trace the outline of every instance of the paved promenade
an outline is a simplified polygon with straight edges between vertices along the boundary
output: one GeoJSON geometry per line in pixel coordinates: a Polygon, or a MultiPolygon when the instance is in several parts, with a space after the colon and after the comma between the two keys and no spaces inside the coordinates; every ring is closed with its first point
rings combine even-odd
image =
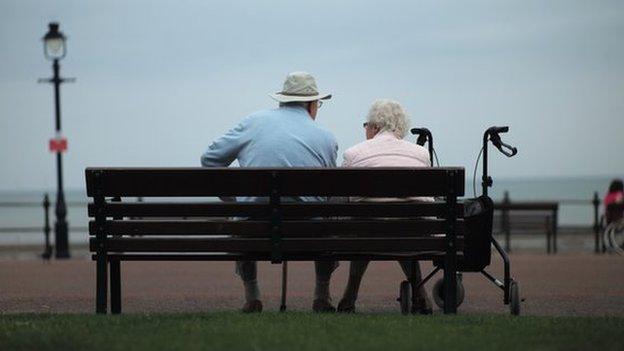
{"type": "MultiPolygon", "coordinates": [[[[549,256],[542,254],[514,254],[512,258],[512,274],[520,283],[523,315],[624,315],[624,257],[598,256],[587,254],[564,254],[549,256]]],[[[179,312],[205,312],[219,310],[238,309],[242,304],[242,286],[233,273],[233,264],[229,262],[127,262],[122,265],[124,313],[179,312]]],[[[91,261],[81,258],[66,261],[14,260],[0,260],[0,313],[34,312],[39,313],[94,313],[95,264],[91,261]]],[[[383,312],[399,313],[399,306],[395,300],[402,275],[399,266],[393,262],[371,263],[362,287],[358,311],[378,313],[383,312]]],[[[502,304],[502,295],[500,290],[477,274],[465,274],[466,299],[459,313],[508,313],[508,308],[502,304]]],[[[294,310],[311,310],[313,278],[313,263],[290,263],[288,308],[294,310]]],[[[261,263],[259,267],[259,278],[266,310],[278,310],[279,303],[281,266],[261,263]]],[[[332,295],[336,303],[347,279],[348,263],[342,262],[332,280],[332,295]]],[[[501,261],[495,259],[489,271],[502,276],[501,261]]],[[[431,265],[425,264],[424,271],[428,271],[431,265]]]]}

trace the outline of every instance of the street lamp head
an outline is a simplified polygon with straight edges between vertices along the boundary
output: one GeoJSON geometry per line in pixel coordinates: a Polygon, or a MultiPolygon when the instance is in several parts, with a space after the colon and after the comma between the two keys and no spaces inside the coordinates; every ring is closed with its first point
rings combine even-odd
{"type": "Polygon", "coordinates": [[[49,29],[43,38],[44,44],[44,51],[45,57],[49,60],[60,60],[65,56],[66,52],[66,38],[63,33],[59,31],[59,23],[53,22],[49,24],[49,29]]]}

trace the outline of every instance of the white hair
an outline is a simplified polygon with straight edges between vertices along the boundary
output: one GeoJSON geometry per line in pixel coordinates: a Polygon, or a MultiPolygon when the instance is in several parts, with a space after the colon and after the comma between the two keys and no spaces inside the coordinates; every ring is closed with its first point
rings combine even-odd
{"type": "Polygon", "coordinates": [[[395,101],[387,99],[379,99],[373,103],[368,113],[367,120],[370,123],[380,128],[380,131],[392,131],[399,139],[403,139],[406,135],[409,127],[409,118],[401,105],[395,101]]]}

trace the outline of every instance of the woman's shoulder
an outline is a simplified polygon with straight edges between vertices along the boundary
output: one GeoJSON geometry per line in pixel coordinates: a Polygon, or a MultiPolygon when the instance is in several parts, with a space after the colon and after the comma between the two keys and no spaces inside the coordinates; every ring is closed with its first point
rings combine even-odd
{"type": "Polygon", "coordinates": [[[376,150],[378,148],[376,145],[378,141],[374,138],[372,139],[366,140],[358,143],[350,147],[345,150],[345,154],[353,156],[355,155],[362,154],[376,150]]]}

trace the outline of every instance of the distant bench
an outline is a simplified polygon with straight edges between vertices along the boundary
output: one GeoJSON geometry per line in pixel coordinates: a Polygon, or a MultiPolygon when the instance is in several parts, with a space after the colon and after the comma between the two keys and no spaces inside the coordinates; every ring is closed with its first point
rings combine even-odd
{"type": "Polygon", "coordinates": [[[503,234],[505,237],[505,251],[511,252],[511,235],[545,235],[546,241],[546,249],[547,253],[557,253],[558,202],[516,202],[502,201],[494,204],[494,215],[493,224],[494,232],[503,234]]]}
{"type": "MultiPolygon", "coordinates": [[[[463,207],[457,199],[464,194],[464,168],[395,168],[353,169],[335,168],[325,169],[281,168],[275,169],[239,168],[87,168],[86,173],[87,194],[94,201],[88,205],[90,246],[97,267],[96,294],[96,313],[107,313],[108,277],[110,273],[110,304],[112,313],[121,313],[121,261],[221,261],[252,260],[278,262],[300,260],[429,260],[444,269],[445,289],[445,313],[456,313],[456,272],[471,265],[480,271],[490,260],[490,235],[464,237],[463,207]],[[424,196],[445,197],[444,201],[430,203],[418,202],[367,203],[287,202],[285,196],[308,196],[329,197],[338,196],[395,197],[424,196]],[[218,196],[249,196],[266,197],[266,203],[226,203],[205,198],[218,196]],[[145,197],[148,201],[140,203],[121,203],[123,197],[145,197]],[[151,197],[178,198],[176,202],[148,199],[151,197]],[[197,199],[179,201],[180,197],[197,199]]],[[[412,290],[417,288],[412,276],[412,290]]]]}

